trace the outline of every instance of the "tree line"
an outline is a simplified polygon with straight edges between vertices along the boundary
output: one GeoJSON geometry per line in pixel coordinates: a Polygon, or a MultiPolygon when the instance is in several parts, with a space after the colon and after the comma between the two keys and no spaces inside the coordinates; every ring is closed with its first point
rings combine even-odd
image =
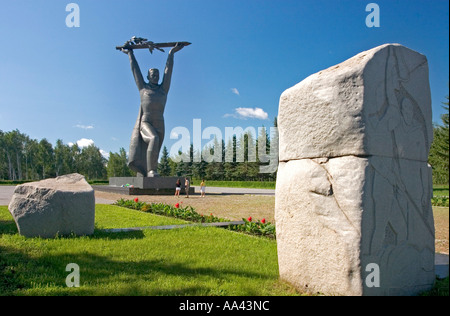
{"type": "Polygon", "coordinates": [[[62,140],[58,139],[54,147],[47,139],[38,140],[34,139],[16,129],[9,132],[4,132],[0,130],[0,179],[5,180],[21,181],[28,180],[39,180],[58,176],[71,173],[79,173],[84,175],[88,179],[106,179],[107,175],[106,169],[107,161],[101,154],[100,149],[93,145],[81,148],[76,143],[71,146],[64,144],[62,140]]]}
{"type": "MultiPolygon", "coordinates": [[[[244,133],[238,137],[235,134],[226,145],[224,140],[218,140],[215,138],[210,146],[205,146],[201,152],[194,150],[193,144],[191,144],[188,152],[179,152],[171,157],[167,147],[163,147],[158,167],[158,173],[162,176],[179,176],[177,177],[189,176],[198,179],[244,181],[275,181],[276,177],[276,170],[269,173],[262,173],[260,167],[270,165],[269,158],[270,154],[271,140],[266,129],[262,128],[260,134],[256,139],[252,133],[248,132],[244,133]]],[[[120,177],[133,176],[136,174],[127,167],[127,156],[125,151],[122,147],[118,153],[110,153],[107,169],[107,173],[109,177],[120,177]]],[[[278,159],[278,157],[270,157],[274,159],[278,159]]]]}
{"type": "MultiPolygon", "coordinates": [[[[6,132],[0,131],[0,180],[39,180],[76,172],[82,174],[89,180],[105,180],[109,177],[123,177],[136,175],[127,165],[127,154],[124,148],[120,148],[118,153],[109,152],[109,160],[103,157],[99,148],[93,145],[81,148],[76,144],[69,146],[58,139],[54,147],[45,138],[39,141],[31,138],[17,130],[6,132]]],[[[213,144],[203,149],[201,153],[195,151],[191,143],[189,152],[184,153],[179,151],[177,155],[170,157],[166,146],[162,151],[158,169],[161,176],[189,176],[200,179],[240,181],[276,181],[276,171],[265,173],[261,172],[261,166],[268,165],[267,156],[270,152],[271,140],[265,128],[261,133],[256,138],[248,132],[227,141],[214,139],[213,144]]],[[[449,96],[447,102],[443,102],[443,107],[447,112],[441,116],[442,124],[434,124],[434,139],[430,149],[429,162],[432,167],[434,184],[449,184],[449,96]]],[[[275,117],[274,126],[278,124],[275,117]]]]}
{"type": "MultiPolygon", "coordinates": [[[[39,141],[31,138],[17,130],[6,132],[0,131],[0,180],[24,181],[45,179],[71,173],[79,173],[83,175],[89,180],[106,180],[110,177],[124,177],[137,175],[127,165],[128,157],[124,148],[120,148],[118,153],[110,152],[108,160],[102,156],[99,148],[94,145],[81,148],[76,144],[70,146],[57,139],[55,147],[45,138],[39,141]]],[[[261,159],[260,152],[267,156],[270,152],[270,138],[264,128],[256,141],[250,132],[245,133],[237,139],[236,134],[225,147],[225,141],[219,142],[216,138],[211,146],[206,146],[202,153],[194,152],[192,143],[189,152],[183,153],[179,151],[174,157],[170,157],[166,146],[162,149],[158,170],[161,176],[188,176],[213,180],[245,180],[274,181],[277,173],[260,173],[260,166],[268,164],[267,159],[261,159]],[[264,150],[259,148],[260,144],[264,144],[264,150]],[[226,158],[227,155],[233,158],[226,158]]]]}

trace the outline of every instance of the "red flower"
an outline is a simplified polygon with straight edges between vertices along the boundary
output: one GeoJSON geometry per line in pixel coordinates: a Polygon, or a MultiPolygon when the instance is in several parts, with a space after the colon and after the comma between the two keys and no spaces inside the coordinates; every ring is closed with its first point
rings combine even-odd
{"type": "Polygon", "coordinates": [[[179,203],[176,203],[175,206],[175,208],[179,208],[179,203]]]}
{"type": "Polygon", "coordinates": [[[249,216],[247,220],[250,222],[252,221],[252,217],[250,215],[250,218],[249,216]]]}
{"type": "Polygon", "coordinates": [[[266,221],[264,217],[261,221],[261,223],[265,224],[266,221]]]}
{"type": "Polygon", "coordinates": [[[136,202],[140,201],[139,200],[137,197],[133,200],[136,202]]]}

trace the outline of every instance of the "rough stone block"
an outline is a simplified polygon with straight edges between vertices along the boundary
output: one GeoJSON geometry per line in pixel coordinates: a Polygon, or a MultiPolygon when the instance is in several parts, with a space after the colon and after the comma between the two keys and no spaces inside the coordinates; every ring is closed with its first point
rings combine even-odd
{"type": "Polygon", "coordinates": [[[431,204],[432,188],[431,169],[427,163],[428,151],[432,140],[431,109],[426,57],[397,44],[381,46],[360,54],[338,65],[311,76],[282,94],[280,101],[278,124],[280,136],[280,163],[277,176],[275,215],[280,276],[302,290],[333,295],[414,295],[431,288],[435,282],[434,259],[434,224],[431,204]]]}
{"type": "Polygon", "coordinates": [[[428,76],[428,64],[425,56],[398,44],[386,44],[361,53],[337,65],[312,75],[282,93],[280,100],[278,120],[280,153],[279,160],[284,161],[303,158],[336,157],[351,155],[363,156],[372,155],[427,161],[429,147],[432,141],[433,133],[431,114],[431,97],[428,76]]]}
{"type": "Polygon", "coordinates": [[[48,179],[37,182],[27,183],[17,186],[15,190],[9,206],[9,210],[15,221],[20,234],[29,237],[36,237],[51,238],[57,235],[69,235],[73,233],[76,235],[88,235],[93,234],[95,221],[95,200],[94,191],[82,175],[75,174],[61,176],[53,179],[48,179]]]}

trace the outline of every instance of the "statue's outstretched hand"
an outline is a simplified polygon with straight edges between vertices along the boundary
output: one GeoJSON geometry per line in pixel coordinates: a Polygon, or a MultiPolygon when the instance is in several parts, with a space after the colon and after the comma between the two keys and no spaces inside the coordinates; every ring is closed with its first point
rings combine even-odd
{"type": "Polygon", "coordinates": [[[121,48],[121,51],[126,54],[128,55],[131,51],[132,53],[132,49],[129,49],[121,48]]]}
{"type": "Polygon", "coordinates": [[[174,53],[180,51],[184,46],[183,44],[179,43],[177,43],[176,46],[175,46],[171,49],[169,53],[173,54],[174,53]]]}

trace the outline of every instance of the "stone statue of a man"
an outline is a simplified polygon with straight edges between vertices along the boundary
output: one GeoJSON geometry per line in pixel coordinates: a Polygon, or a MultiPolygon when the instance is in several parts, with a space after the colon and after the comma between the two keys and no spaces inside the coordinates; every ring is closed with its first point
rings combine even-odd
{"type": "Polygon", "coordinates": [[[173,67],[174,53],[182,49],[185,45],[177,43],[169,52],[163,77],[161,84],[159,84],[159,70],[153,68],[148,70],[148,83],[145,82],[135,57],[132,49],[120,49],[129,56],[133,75],[140,93],[140,99],[141,101],[139,113],[131,138],[128,164],[131,169],[137,172],[137,176],[150,177],[158,176],[157,171],[159,153],[164,139],[165,129],[164,120],[163,116],[171,81],[173,67]]]}

